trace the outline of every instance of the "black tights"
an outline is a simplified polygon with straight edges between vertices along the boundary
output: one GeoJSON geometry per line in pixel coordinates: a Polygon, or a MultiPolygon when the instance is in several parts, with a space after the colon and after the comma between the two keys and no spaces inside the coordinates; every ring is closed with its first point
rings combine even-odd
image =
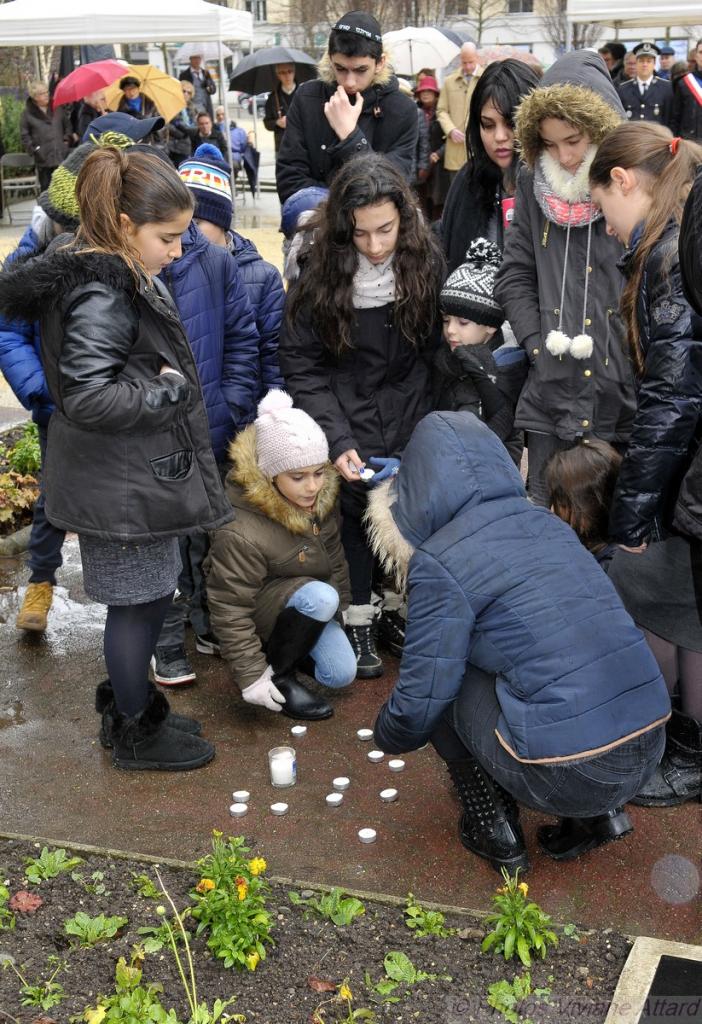
{"type": "Polygon", "coordinates": [[[171,605],[173,593],[162,598],[143,604],[124,606],[108,606],[104,635],[104,655],[118,710],[130,717],[140,712],[146,705],[148,693],[148,675],[149,665],[166,613],[171,605]]]}

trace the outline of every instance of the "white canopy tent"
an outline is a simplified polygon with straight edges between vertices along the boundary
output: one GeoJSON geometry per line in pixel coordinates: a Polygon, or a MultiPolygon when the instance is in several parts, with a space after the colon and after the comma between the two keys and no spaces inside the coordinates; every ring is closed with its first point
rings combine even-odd
{"type": "Polygon", "coordinates": [[[610,0],[568,0],[567,9],[567,17],[569,24],[580,23],[598,23],[618,29],[640,27],[676,27],[702,25],[702,6],[699,0],[673,0],[669,3],[654,0],[644,3],[639,0],[619,0],[615,3],[610,0]]]}

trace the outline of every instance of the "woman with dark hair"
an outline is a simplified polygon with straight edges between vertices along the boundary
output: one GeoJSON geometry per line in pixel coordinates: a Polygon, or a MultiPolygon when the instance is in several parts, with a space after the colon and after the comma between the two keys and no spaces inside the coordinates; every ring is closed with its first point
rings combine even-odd
{"type": "Polygon", "coordinates": [[[470,243],[481,236],[496,242],[500,248],[504,248],[504,228],[509,222],[515,192],[519,157],[514,143],[513,114],[522,97],[538,85],[539,79],[534,70],[521,60],[508,59],[488,65],[478,81],[470,103],[467,140],[468,161],[456,175],[447,197],[442,216],[441,233],[449,271],[453,272],[464,260],[470,243]]]}
{"type": "MultiPolygon", "coordinates": [[[[301,273],[288,294],[287,313],[281,329],[279,354],[281,370],[295,402],[319,423],[328,438],[331,459],[341,476],[342,540],[349,565],[352,596],[347,623],[361,678],[381,676],[383,667],[375,647],[371,595],[375,563],[363,523],[368,494],[361,475],[368,460],[376,469],[374,481],[390,476],[415,425],[431,409],[430,362],[438,332],[438,297],[444,270],[440,249],[402,173],[384,157],[371,153],[347,162],[333,180],[328,198],[309,225],[315,234],[301,273]]],[[[387,645],[397,653],[403,644],[398,606],[385,609],[379,626],[387,645]]]]}

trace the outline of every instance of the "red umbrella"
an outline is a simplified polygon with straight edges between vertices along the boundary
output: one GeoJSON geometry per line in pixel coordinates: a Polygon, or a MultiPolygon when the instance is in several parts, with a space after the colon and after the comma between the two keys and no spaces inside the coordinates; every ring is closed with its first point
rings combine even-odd
{"type": "Polygon", "coordinates": [[[81,65],[60,81],[54,93],[53,100],[53,106],[66,104],[80,100],[91,93],[108,86],[129,72],[125,64],[114,59],[108,59],[81,65]]]}

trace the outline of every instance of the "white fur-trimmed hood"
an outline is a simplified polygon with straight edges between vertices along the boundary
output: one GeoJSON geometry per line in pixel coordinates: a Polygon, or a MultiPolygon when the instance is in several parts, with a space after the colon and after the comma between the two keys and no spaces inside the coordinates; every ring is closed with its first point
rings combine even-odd
{"type": "Polygon", "coordinates": [[[384,571],[393,577],[399,592],[405,589],[409,568],[409,564],[415,549],[404,537],[394,520],[391,509],[395,500],[394,487],[395,479],[389,479],[371,490],[365,515],[369,541],[374,552],[380,560],[384,571]]]}

